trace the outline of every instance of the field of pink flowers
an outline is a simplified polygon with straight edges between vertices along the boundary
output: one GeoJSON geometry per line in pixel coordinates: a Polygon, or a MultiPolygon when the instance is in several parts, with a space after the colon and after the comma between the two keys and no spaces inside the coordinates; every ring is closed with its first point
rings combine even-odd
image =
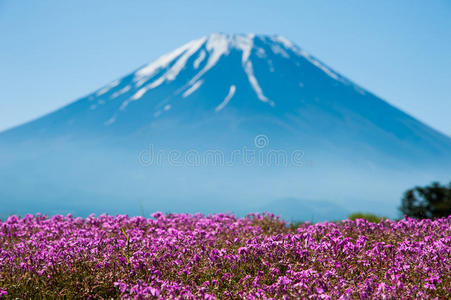
{"type": "Polygon", "coordinates": [[[261,299],[270,298],[357,299],[448,298],[451,292],[451,217],[435,220],[422,220],[406,219],[399,221],[384,220],[377,224],[362,220],[288,226],[282,221],[270,215],[252,215],[242,218],[221,214],[211,216],[155,213],[151,218],[120,216],[91,216],[85,219],[68,216],[49,217],[38,215],[20,218],[13,216],[0,223],[0,297],[13,298],[134,298],[143,299],[152,298],[261,299]]]}

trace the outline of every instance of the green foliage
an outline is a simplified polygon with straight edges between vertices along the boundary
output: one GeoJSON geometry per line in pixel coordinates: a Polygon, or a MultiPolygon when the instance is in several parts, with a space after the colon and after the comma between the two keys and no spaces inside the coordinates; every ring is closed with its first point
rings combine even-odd
{"type": "Polygon", "coordinates": [[[369,222],[376,223],[378,223],[384,218],[370,213],[365,213],[355,212],[357,213],[352,213],[348,218],[349,220],[364,219],[368,221],[369,222]]]}
{"type": "Polygon", "coordinates": [[[292,222],[288,224],[288,227],[291,231],[296,232],[297,228],[306,223],[301,221],[295,221],[297,222],[292,222]]]}
{"type": "Polygon", "coordinates": [[[430,186],[420,187],[416,187],[405,192],[404,196],[401,203],[400,211],[409,217],[417,218],[419,219],[448,217],[451,213],[451,182],[448,186],[439,184],[438,182],[434,182],[430,186]]]}

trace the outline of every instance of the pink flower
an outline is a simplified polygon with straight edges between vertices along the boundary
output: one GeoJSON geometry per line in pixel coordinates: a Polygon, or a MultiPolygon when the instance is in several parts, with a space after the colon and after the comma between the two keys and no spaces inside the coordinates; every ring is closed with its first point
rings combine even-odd
{"type": "Polygon", "coordinates": [[[243,255],[248,253],[248,248],[246,247],[241,247],[239,248],[238,249],[238,254],[243,255]]]}
{"type": "Polygon", "coordinates": [[[118,289],[122,292],[120,293],[124,293],[127,289],[127,285],[124,283],[120,281],[116,282],[114,284],[115,287],[120,288],[118,289]]]}

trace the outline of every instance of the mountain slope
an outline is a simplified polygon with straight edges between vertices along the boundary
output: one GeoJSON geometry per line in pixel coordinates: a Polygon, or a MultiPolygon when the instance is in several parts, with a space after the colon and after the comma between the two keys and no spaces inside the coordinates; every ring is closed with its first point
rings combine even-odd
{"type": "MultiPolygon", "coordinates": [[[[409,175],[398,179],[397,191],[419,181],[435,179],[451,165],[451,139],[415,119],[350,81],[283,37],[278,36],[213,34],[190,42],[149,64],[50,114],[36,120],[0,134],[1,155],[0,164],[9,174],[2,174],[3,181],[8,183],[6,197],[22,199],[29,196],[19,195],[14,186],[27,186],[38,179],[24,180],[25,174],[34,174],[40,177],[39,189],[47,184],[64,192],[68,184],[88,196],[93,194],[118,195],[117,187],[119,180],[123,184],[122,191],[134,185],[134,198],[147,197],[153,194],[145,187],[151,172],[165,185],[176,176],[180,178],[193,178],[185,192],[193,197],[201,196],[226,200],[248,194],[251,199],[261,197],[261,193],[252,191],[270,171],[275,181],[285,182],[278,191],[268,192],[273,198],[293,197],[304,198],[304,189],[292,189],[294,177],[299,182],[310,176],[309,182],[316,190],[324,185],[324,174],[352,174],[351,178],[370,173],[367,183],[377,181],[383,183],[388,171],[404,172],[409,175]],[[303,151],[305,164],[313,168],[282,172],[269,168],[244,175],[243,170],[228,173],[221,171],[199,171],[203,168],[178,170],[149,168],[143,171],[142,166],[136,164],[137,153],[149,145],[168,150],[219,150],[228,152],[248,146],[253,146],[254,138],[263,134],[268,140],[265,150],[303,151]],[[235,192],[227,196],[215,188],[203,189],[207,181],[210,187],[229,182],[235,192]],[[128,173],[129,178],[115,178],[114,172],[128,173]],[[100,178],[104,184],[102,188],[90,184],[100,178]],[[87,169],[94,174],[90,180],[85,179],[87,169]],[[71,164],[67,163],[67,156],[71,156],[71,164]],[[166,172],[166,182],[160,176],[166,172]]],[[[342,184],[341,199],[354,197],[353,185],[342,184]]],[[[322,199],[327,194],[311,193],[310,198],[322,199]]],[[[209,208],[208,200],[199,207],[209,208]]],[[[175,193],[169,201],[182,196],[175,193]]],[[[46,198],[43,191],[39,190],[40,197],[46,198]]]]}

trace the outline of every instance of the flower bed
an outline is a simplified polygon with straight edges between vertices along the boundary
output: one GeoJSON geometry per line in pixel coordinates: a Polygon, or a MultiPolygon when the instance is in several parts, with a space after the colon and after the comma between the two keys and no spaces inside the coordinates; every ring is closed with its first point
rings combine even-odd
{"type": "Polygon", "coordinates": [[[282,221],[270,215],[251,215],[245,218],[236,218],[230,215],[218,214],[209,216],[181,214],[164,215],[156,212],[151,218],[120,216],[91,216],[85,219],[69,216],[54,216],[28,215],[23,218],[12,216],[0,223],[0,297],[43,298],[191,298],[288,298],[354,299],[393,298],[447,298],[451,292],[451,267],[450,263],[451,237],[451,217],[433,221],[408,219],[399,221],[384,220],[377,224],[362,220],[300,225],[296,228],[289,227],[282,221]]]}

